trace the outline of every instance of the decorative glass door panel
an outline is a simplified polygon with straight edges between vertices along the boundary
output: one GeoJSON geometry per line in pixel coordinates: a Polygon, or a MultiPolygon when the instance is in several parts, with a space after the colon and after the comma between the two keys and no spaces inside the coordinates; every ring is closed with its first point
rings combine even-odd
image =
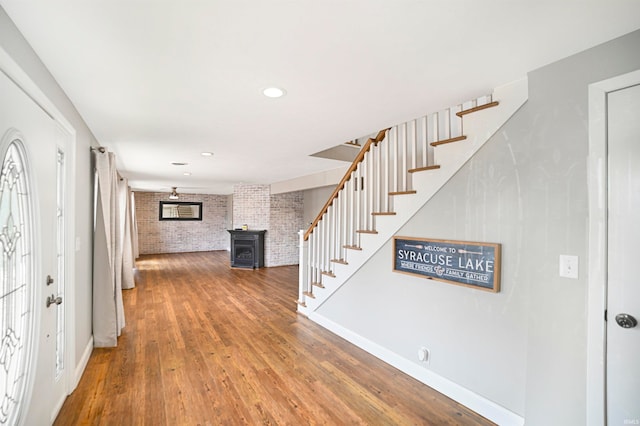
{"type": "Polygon", "coordinates": [[[0,345],[0,388],[2,400],[0,404],[0,424],[15,424],[19,416],[28,378],[28,363],[32,342],[34,290],[33,286],[34,276],[32,229],[31,194],[25,170],[25,153],[20,140],[12,140],[3,154],[2,169],[0,177],[0,241],[2,252],[0,263],[1,295],[0,304],[1,320],[0,331],[2,338],[0,345]]]}
{"type": "Polygon", "coordinates": [[[0,180],[0,248],[2,255],[0,262],[0,400],[0,425],[12,425],[51,424],[66,394],[64,362],[64,333],[60,339],[57,325],[64,314],[58,281],[64,278],[64,268],[59,268],[60,245],[56,245],[58,232],[65,232],[57,226],[57,183],[64,174],[64,163],[58,164],[58,147],[61,141],[60,130],[48,114],[4,74],[0,71],[0,158],[2,162],[0,180]]]}

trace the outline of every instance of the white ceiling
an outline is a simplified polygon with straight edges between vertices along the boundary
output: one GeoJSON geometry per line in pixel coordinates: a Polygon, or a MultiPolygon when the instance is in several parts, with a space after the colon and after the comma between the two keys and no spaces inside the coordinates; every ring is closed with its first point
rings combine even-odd
{"type": "Polygon", "coordinates": [[[0,3],[68,95],[100,143],[116,153],[120,173],[129,178],[133,189],[166,191],[176,185],[180,192],[231,193],[234,183],[272,183],[342,166],[343,162],[315,158],[311,154],[383,128],[490,92],[493,87],[512,81],[541,66],[640,28],[640,0],[577,1],[407,0],[188,1],[138,0],[0,0],[0,3]],[[288,95],[277,100],[264,97],[261,89],[275,85],[286,89],[288,95]],[[211,159],[200,156],[202,150],[215,152],[211,159]],[[174,161],[190,163],[180,168],[169,164],[174,161]]]}

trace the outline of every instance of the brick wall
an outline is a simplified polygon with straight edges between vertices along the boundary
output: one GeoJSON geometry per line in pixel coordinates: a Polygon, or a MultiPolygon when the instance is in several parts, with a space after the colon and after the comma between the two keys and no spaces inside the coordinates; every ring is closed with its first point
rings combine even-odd
{"type": "Polygon", "coordinates": [[[159,201],[170,201],[167,193],[135,192],[136,213],[138,226],[139,248],[140,254],[170,253],[200,251],[227,250],[229,246],[229,236],[227,229],[229,223],[227,210],[228,196],[224,195],[192,194],[180,194],[180,201],[203,202],[203,221],[159,221],[159,201]]]}
{"type": "Polygon", "coordinates": [[[268,230],[265,250],[266,254],[265,262],[266,266],[272,266],[291,265],[299,263],[298,235],[298,231],[304,228],[303,211],[303,191],[271,195],[270,200],[270,224],[268,230]]]}
{"type": "Polygon", "coordinates": [[[305,228],[303,217],[304,211],[304,197],[302,191],[271,195],[269,185],[235,185],[233,197],[226,195],[180,194],[180,201],[203,202],[203,221],[160,221],[158,217],[159,213],[159,201],[168,201],[168,193],[135,192],[136,212],[138,226],[140,254],[171,253],[195,251],[228,250],[230,238],[227,229],[238,228],[245,224],[252,230],[267,230],[265,237],[265,267],[298,264],[298,230],[305,228]]]}
{"type": "Polygon", "coordinates": [[[269,185],[252,185],[242,184],[234,186],[233,201],[233,228],[240,228],[246,224],[250,230],[269,230],[270,187],[269,185]]]}
{"type": "Polygon", "coordinates": [[[303,192],[294,192],[282,194],[270,195],[270,185],[248,185],[243,184],[234,186],[233,205],[233,228],[240,228],[245,224],[252,230],[267,230],[265,237],[265,263],[267,267],[298,264],[298,238],[297,233],[303,226],[303,192]]]}

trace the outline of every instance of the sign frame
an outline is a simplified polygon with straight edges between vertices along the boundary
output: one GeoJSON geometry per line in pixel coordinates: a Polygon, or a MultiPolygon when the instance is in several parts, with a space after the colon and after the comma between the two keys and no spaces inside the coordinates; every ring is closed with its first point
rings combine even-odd
{"type": "Polygon", "coordinates": [[[400,236],[393,236],[393,242],[392,265],[395,272],[423,278],[496,293],[500,291],[501,265],[501,244],[493,243],[462,241],[400,236]]]}

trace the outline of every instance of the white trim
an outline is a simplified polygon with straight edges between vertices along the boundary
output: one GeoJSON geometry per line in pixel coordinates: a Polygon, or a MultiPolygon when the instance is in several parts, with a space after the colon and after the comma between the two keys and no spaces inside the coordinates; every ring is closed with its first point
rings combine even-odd
{"type": "Polygon", "coordinates": [[[586,416],[588,425],[601,425],[606,423],[606,380],[605,376],[606,362],[606,324],[604,320],[604,312],[607,306],[606,285],[607,264],[606,259],[607,233],[606,235],[607,217],[607,129],[606,125],[607,103],[607,93],[640,83],[640,70],[589,85],[589,141],[588,172],[589,216],[588,223],[589,237],[588,248],[589,266],[587,316],[587,391],[586,416]]]}
{"type": "Polygon", "coordinates": [[[1,46],[0,49],[0,70],[6,74],[19,87],[37,104],[49,115],[56,121],[64,127],[66,131],[72,135],[75,142],[76,130],[72,125],[42,91],[1,46]]]}
{"type": "Polygon", "coordinates": [[[65,312],[65,352],[64,356],[65,368],[64,378],[65,384],[65,395],[70,395],[77,385],[73,379],[71,368],[76,366],[75,333],[74,325],[76,324],[75,271],[75,216],[76,168],[76,141],[74,136],[68,132],[66,128],[56,121],[61,140],[57,140],[57,147],[63,151],[64,157],[65,188],[64,193],[65,198],[64,203],[65,208],[64,215],[65,272],[65,292],[64,296],[65,312]]]}
{"type": "Polygon", "coordinates": [[[51,413],[50,420],[51,424],[53,424],[59,413],[67,397],[67,395],[63,393],[60,397],[58,401],[54,403],[53,409],[51,413]]]}
{"type": "MultiPolygon", "coordinates": [[[[65,145],[65,153],[67,157],[67,187],[66,242],[67,246],[66,271],[66,287],[67,293],[65,321],[67,325],[66,342],[66,365],[64,378],[66,387],[65,391],[68,396],[77,386],[77,371],[72,378],[72,372],[70,367],[75,365],[76,342],[74,329],[76,304],[75,299],[76,278],[75,255],[75,204],[76,182],[76,151],[77,134],[75,129],[64,115],[21,67],[4,49],[0,46],[0,71],[13,81],[17,86],[49,115],[69,136],[65,145]]],[[[86,364],[81,364],[83,371],[86,364]]]]}
{"type": "Polygon", "coordinates": [[[94,348],[94,341],[92,336],[88,342],[83,353],[81,358],[76,366],[72,379],[72,389],[75,389],[78,385],[81,378],[85,370],[91,356],[92,352],[94,348]]]}
{"type": "Polygon", "coordinates": [[[425,369],[378,344],[332,321],[316,312],[309,312],[308,317],[313,321],[380,359],[414,378],[492,421],[503,426],[515,425],[520,426],[524,424],[524,418],[493,402],[429,370],[425,369]]]}
{"type": "Polygon", "coordinates": [[[67,145],[66,159],[67,175],[66,186],[67,184],[66,197],[67,210],[66,213],[66,238],[67,251],[66,258],[67,276],[66,274],[67,285],[65,291],[67,298],[66,321],[66,330],[67,374],[66,387],[67,394],[71,394],[77,386],[77,382],[71,372],[71,368],[77,368],[76,352],[76,312],[78,305],[76,297],[77,280],[76,273],[76,223],[77,163],[76,155],[77,147],[77,140],[74,133],[70,133],[67,145]]]}

